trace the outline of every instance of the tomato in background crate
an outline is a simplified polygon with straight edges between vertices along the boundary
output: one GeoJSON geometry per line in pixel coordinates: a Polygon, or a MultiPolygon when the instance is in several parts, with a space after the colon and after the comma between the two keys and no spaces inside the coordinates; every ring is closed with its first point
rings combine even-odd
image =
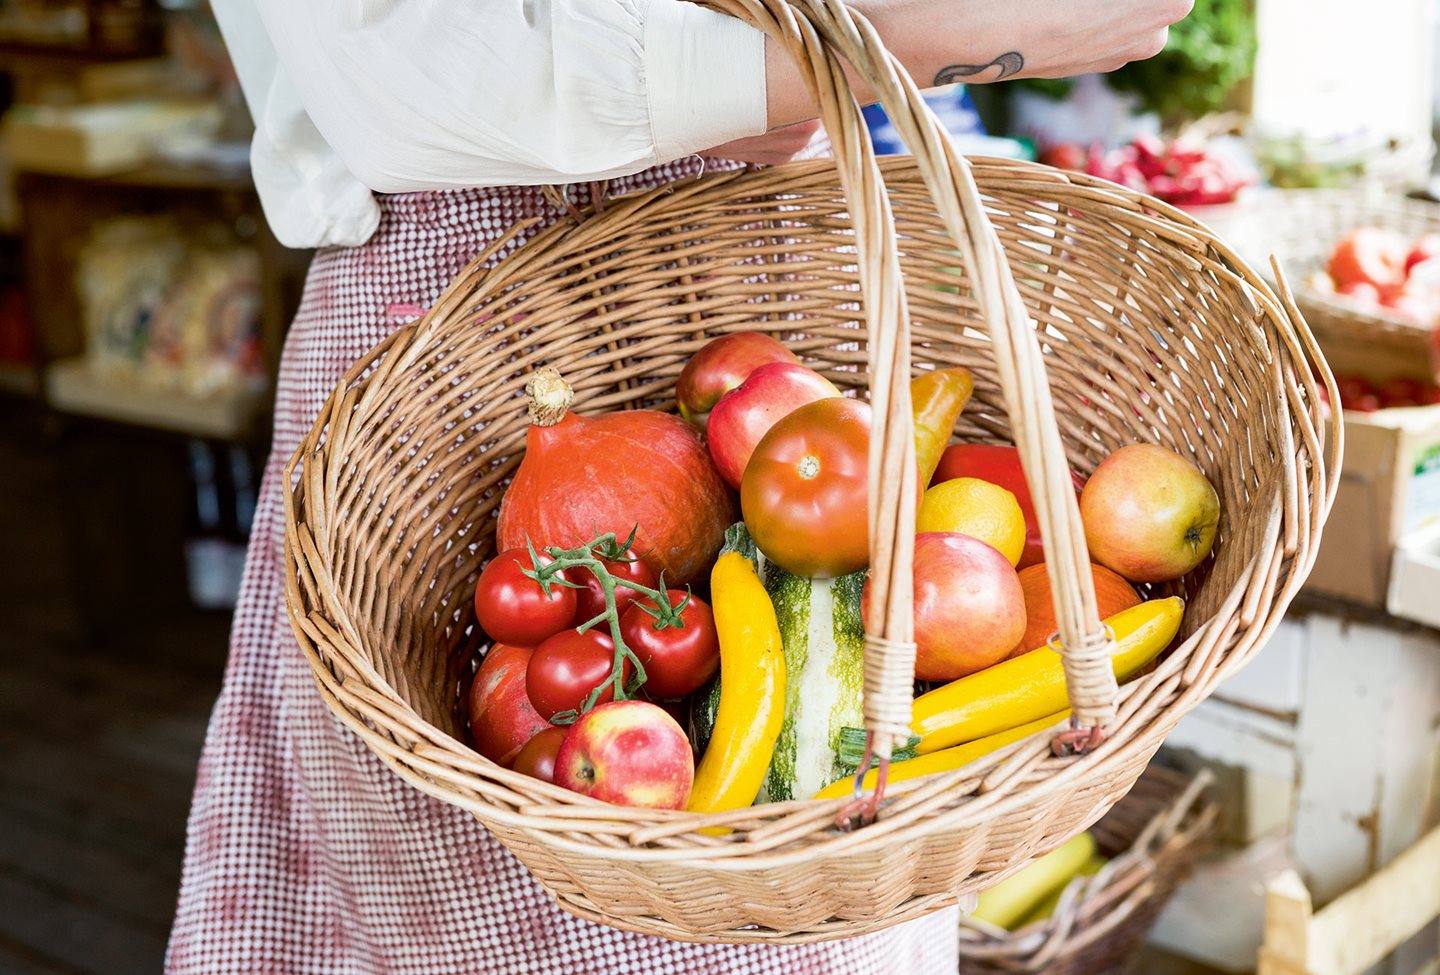
{"type": "Polygon", "coordinates": [[[1374,227],[1359,227],[1349,232],[1337,242],[1326,269],[1343,294],[1347,285],[1367,283],[1379,292],[1404,281],[1406,274],[1407,245],[1404,239],[1390,231],[1374,227]]]}
{"type": "MultiPolygon", "coordinates": [[[[524,574],[537,568],[527,548],[511,548],[498,553],[480,573],[475,592],[475,610],[480,627],[496,642],[531,647],[572,624],[576,615],[576,591],[564,584],[565,574],[562,570],[550,585],[548,594],[538,581],[524,574]]],[[[539,562],[543,566],[553,560],[539,553],[539,562]]]]}
{"type": "Polygon", "coordinates": [[[485,656],[472,682],[469,697],[469,726],[473,745],[478,753],[503,766],[508,766],[530,739],[550,726],[548,719],[537,712],[528,696],[526,684],[527,668],[533,652],[529,649],[496,644],[485,656]]]}
{"type": "Polygon", "coordinates": [[[1404,270],[1407,276],[1411,273],[1416,266],[1429,260],[1440,257],[1440,234],[1431,233],[1422,235],[1413,242],[1405,259],[1404,270]]]}

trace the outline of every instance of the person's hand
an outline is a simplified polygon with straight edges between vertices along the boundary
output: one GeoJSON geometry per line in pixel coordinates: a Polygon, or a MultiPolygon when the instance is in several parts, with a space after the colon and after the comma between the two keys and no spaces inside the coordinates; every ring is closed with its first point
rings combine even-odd
{"type": "MultiPolygon", "coordinates": [[[[1129,62],[1152,57],[1165,47],[1169,26],[1189,14],[1194,0],[901,0],[851,0],[852,6],[870,20],[890,52],[897,56],[922,88],[959,82],[982,83],[1027,77],[1063,77],[1114,70],[1129,62]]],[[[785,51],[771,41],[766,48],[768,118],[776,126],[814,116],[812,96],[785,51]]],[[[850,80],[863,101],[874,98],[853,72],[850,80]]]]}
{"type": "MultiPolygon", "coordinates": [[[[1165,48],[1169,27],[1189,14],[1194,0],[1035,0],[1008,0],[1003,4],[965,4],[966,37],[956,45],[954,56],[941,51],[944,41],[931,26],[928,61],[913,66],[918,83],[940,85],[956,82],[988,82],[1027,77],[1054,78],[1113,71],[1130,62],[1150,58],[1165,48]]],[[[896,24],[898,29],[914,32],[917,26],[896,24]]],[[[914,34],[916,46],[925,42],[922,35],[914,34]]]]}
{"type": "Polygon", "coordinates": [[[788,162],[807,147],[820,126],[819,120],[810,120],[773,129],[761,135],[735,140],[705,151],[702,155],[756,164],[775,165],[788,162]]]}

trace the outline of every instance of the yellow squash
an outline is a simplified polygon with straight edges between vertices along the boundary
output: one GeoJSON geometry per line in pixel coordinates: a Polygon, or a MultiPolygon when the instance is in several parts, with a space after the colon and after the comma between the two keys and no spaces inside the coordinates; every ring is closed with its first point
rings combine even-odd
{"type": "Polygon", "coordinates": [[[751,806],[763,782],[784,719],[785,662],[776,613],[752,563],[739,552],[727,552],[719,557],[711,575],[711,601],[721,652],[721,691],[713,732],[696,772],[687,810],[699,812],[713,812],[751,806]]]}
{"type": "Polygon", "coordinates": [[[974,386],[972,374],[962,366],[927,371],[911,381],[911,393],[916,449],[917,472],[922,489],[929,484],[952,434],[955,423],[972,395],[974,386]]]}
{"type": "MultiPolygon", "coordinates": [[[[1063,711],[1023,725],[975,741],[894,763],[890,766],[887,781],[891,783],[960,768],[998,749],[1055,725],[1068,715],[1069,711],[1063,711]]],[[[834,782],[815,795],[814,799],[829,799],[850,795],[853,789],[853,776],[834,782]]],[[[873,789],[877,780],[877,772],[873,769],[865,776],[864,789],[873,789]]]]}
{"type": "Polygon", "coordinates": [[[1096,853],[1096,841],[1090,833],[1084,832],[1034,861],[1016,873],[979,893],[977,907],[969,916],[1009,930],[1039,906],[1049,894],[1064,887],[1096,853]]]}
{"type": "Polygon", "coordinates": [[[1109,862],[1106,858],[1097,852],[1081,867],[1071,879],[1048,895],[1034,908],[1012,926],[1010,930],[1017,930],[1030,924],[1048,920],[1052,917],[1065,891],[1074,880],[1082,877],[1093,876],[1109,862]]]}
{"type": "MultiPolygon", "coordinates": [[[[916,749],[920,756],[992,735],[1069,707],[1061,657],[1055,650],[1044,646],[944,685],[914,700],[912,727],[921,740],[916,749]]],[[[1174,639],[1183,617],[1184,601],[1177,596],[1149,600],[1106,619],[1118,642],[1112,659],[1117,680],[1124,682],[1151,661],[1174,639]]]]}

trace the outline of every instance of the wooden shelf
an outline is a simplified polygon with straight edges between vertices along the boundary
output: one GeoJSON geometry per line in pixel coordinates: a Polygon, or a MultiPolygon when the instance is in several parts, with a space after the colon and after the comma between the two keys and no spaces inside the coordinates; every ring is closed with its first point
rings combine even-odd
{"type": "Polygon", "coordinates": [[[51,69],[119,61],[130,61],[156,57],[163,52],[163,45],[149,44],[129,48],[94,46],[86,42],[72,43],[48,43],[13,40],[0,40],[0,70],[9,70],[31,68],[46,68],[51,69]]]}
{"type": "Polygon", "coordinates": [[[266,394],[259,390],[243,390],[202,398],[178,392],[158,390],[97,375],[83,357],[58,361],[46,371],[46,392],[50,405],[58,412],[220,440],[239,440],[249,433],[265,408],[266,394]]]}
{"type": "Polygon", "coordinates": [[[8,363],[0,363],[0,394],[13,394],[25,396],[33,396],[39,391],[39,387],[35,367],[28,365],[8,363]]]}

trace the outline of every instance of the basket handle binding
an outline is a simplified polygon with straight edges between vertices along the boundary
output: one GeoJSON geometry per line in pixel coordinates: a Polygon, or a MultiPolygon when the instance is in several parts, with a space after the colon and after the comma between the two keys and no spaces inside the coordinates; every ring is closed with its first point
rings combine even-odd
{"type": "Polygon", "coordinates": [[[869,461],[871,581],[871,623],[865,640],[864,709],[868,753],[880,758],[877,790],[841,814],[845,821],[856,811],[863,822],[873,816],[882,795],[888,756],[910,733],[914,657],[912,572],[916,496],[913,422],[909,395],[910,335],[893,215],[867,131],[840,58],[870,87],[909,147],[967,269],[993,346],[1005,404],[1043,537],[1072,712],[1071,729],[1056,736],[1055,751],[1084,751],[1098,744],[1115,715],[1116,682],[1110,662],[1114,641],[1099,619],[1086,542],[1038,340],[966,160],[959,156],[906,70],[888,53],[868,20],[839,0],[696,0],[703,5],[745,20],[785,47],[799,67],[819,105],[851,211],[868,337],[869,375],[873,420],[869,461]]]}

